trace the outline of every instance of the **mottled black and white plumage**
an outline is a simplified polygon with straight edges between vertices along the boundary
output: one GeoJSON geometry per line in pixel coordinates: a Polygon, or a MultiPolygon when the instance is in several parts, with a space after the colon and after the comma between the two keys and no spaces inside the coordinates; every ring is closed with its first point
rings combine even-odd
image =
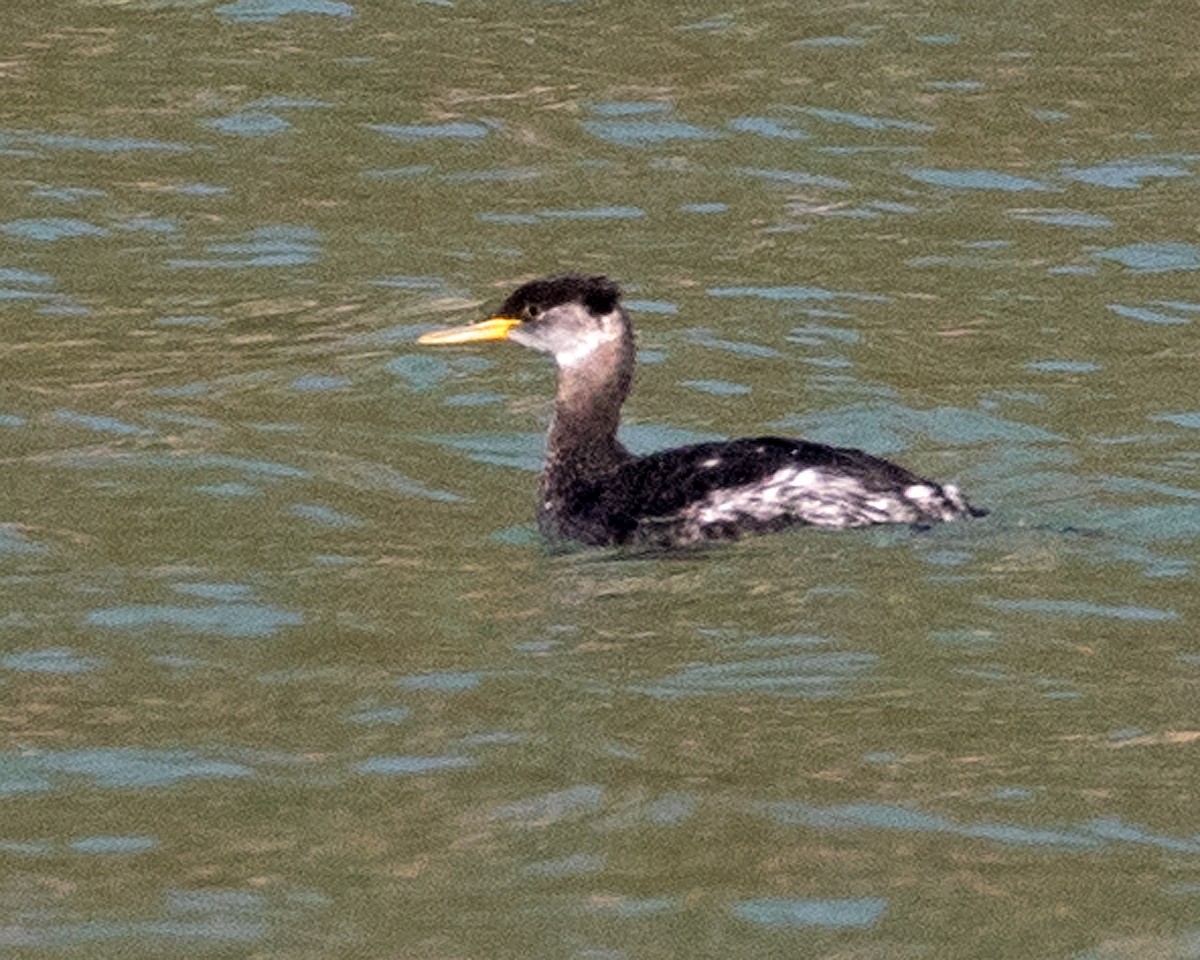
{"type": "Polygon", "coordinates": [[[604,277],[568,275],[529,282],[512,293],[493,317],[483,323],[424,335],[422,343],[452,343],[506,338],[552,356],[558,368],[558,387],[539,494],[538,519],[543,535],[595,545],[643,544],[680,545],[783,529],[791,526],[852,527],[882,523],[921,524],[983,514],[968,504],[954,486],[935,483],[886,460],[865,453],[796,439],[764,437],[691,445],[635,458],[617,440],[620,409],[631,388],[635,353],[633,331],[616,285],[604,277]]]}

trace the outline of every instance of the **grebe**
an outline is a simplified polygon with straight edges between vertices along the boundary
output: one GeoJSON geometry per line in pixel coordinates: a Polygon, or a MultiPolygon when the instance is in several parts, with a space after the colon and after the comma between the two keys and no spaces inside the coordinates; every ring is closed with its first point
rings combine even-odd
{"type": "Polygon", "coordinates": [[[763,437],[697,444],[635,457],[617,440],[620,409],[630,390],[635,360],[634,334],[617,285],[603,276],[566,275],[532,281],[516,289],[489,320],[421,335],[422,344],[450,344],[507,339],[551,356],[557,365],[557,392],[539,493],[538,520],[543,536],[595,545],[645,544],[659,546],[684,545],[801,525],[841,528],[883,523],[923,524],[985,514],[969,504],[953,485],[934,483],[891,462],[854,449],[843,449],[798,439],[763,437]]]}

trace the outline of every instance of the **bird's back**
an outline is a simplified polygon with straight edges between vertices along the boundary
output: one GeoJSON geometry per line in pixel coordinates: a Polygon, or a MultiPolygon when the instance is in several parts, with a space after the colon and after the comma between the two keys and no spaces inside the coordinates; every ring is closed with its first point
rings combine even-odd
{"type": "Polygon", "coordinates": [[[852,449],[842,449],[797,439],[762,437],[693,445],[634,458],[602,476],[574,484],[568,489],[547,491],[554,509],[542,511],[542,527],[547,533],[595,544],[649,543],[686,544],[776,530],[795,525],[849,527],[880,523],[925,523],[976,514],[952,485],[942,486],[883,459],[852,449]]]}

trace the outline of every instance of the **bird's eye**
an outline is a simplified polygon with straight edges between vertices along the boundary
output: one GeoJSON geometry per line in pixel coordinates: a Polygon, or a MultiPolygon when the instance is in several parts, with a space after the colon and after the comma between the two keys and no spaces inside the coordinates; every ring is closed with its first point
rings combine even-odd
{"type": "Polygon", "coordinates": [[[541,316],[544,310],[539,306],[531,305],[526,308],[527,318],[532,321],[537,321],[541,316]]]}

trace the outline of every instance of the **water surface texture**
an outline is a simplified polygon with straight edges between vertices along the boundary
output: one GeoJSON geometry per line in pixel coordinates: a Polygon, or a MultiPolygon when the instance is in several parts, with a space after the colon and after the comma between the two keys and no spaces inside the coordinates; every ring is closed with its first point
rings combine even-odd
{"type": "Polygon", "coordinates": [[[261,0],[39,0],[8,11],[0,71],[0,955],[85,957],[674,958],[1193,958],[1200,955],[1200,387],[1200,145],[1194,3],[847,4],[261,0]],[[552,374],[543,358],[504,344],[433,350],[415,344],[421,331],[479,316],[523,279],[569,270],[606,273],[623,283],[639,329],[642,364],[624,429],[635,450],[738,434],[785,433],[865,448],[962,487],[991,517],[932,530],[804,531],[672,556],[545,549],[531,522],[552,374]]]}

